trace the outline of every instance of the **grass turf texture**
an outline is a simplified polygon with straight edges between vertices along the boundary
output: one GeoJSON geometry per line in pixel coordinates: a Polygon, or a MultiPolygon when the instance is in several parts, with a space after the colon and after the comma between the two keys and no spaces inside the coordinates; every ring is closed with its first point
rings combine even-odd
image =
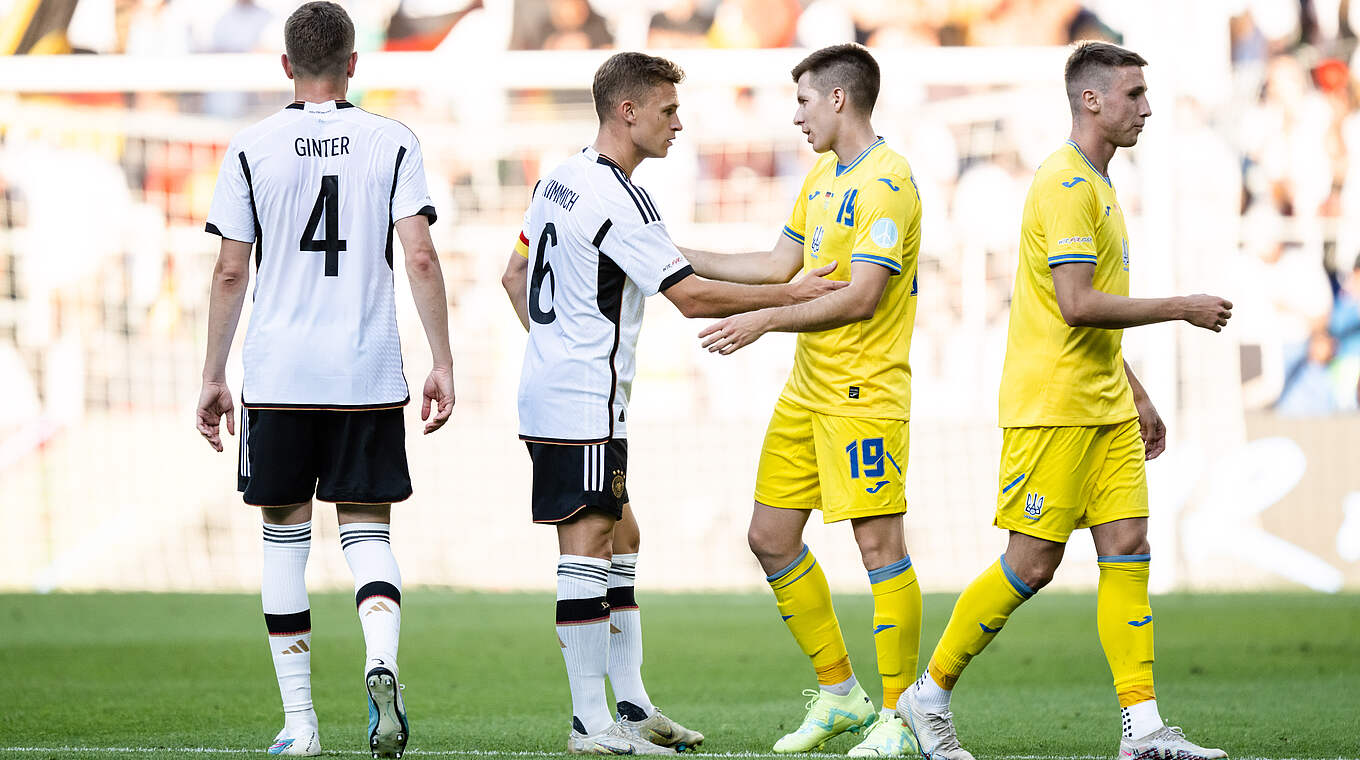
{"type": "MultiPolygon", "coordinates": [[[[281,724],[279,697],[264,640],[258,597],[247,595],[0,595],[0,645],[8,687],[0,691],[0,756],[37,758],[182,757],[190,747],[264,750],[281,724]],[[165,748],[165,752],[113,752],[74,748],[165,748]]],[[[1225,748],[1233,758],[1360,758],[1360,595],[1292,594],[1174,595],[1155,597],[1158,695],[1163,716],[1198,742],[1225,748]]],[[[409,752],[562,752],[571,705],[552,623],[553,600],[550,594],[483,594],[414,589],[404,602],[401,660],[413,737],[409,752]]],[[[640,594],[648,656],[643,668],[652,698],[678,720],[707,734],[704,752],[767,754],[774,740],[798,724],[804,711],[800,690],[814,685],[811,669],[780,621],[769,595],[666,595],[640,594]]],[[[1093,594],[1047,593],[1027,602],[961,682],[953,704],[962,742],[978,757],[1116,757],[1119,723],[1109,672],[1096,638],[1093,594]]],[[[361,676],[364,649],[350,594],[312,594],[314,698],[327,754],[354,755],[365,751],[366,708],[361,676]]],[[[870,631],[872,598],[866,594],[838,594],[837,608],[857,672],[875,701],[880,695],[870,631]]],[[[927,596],[923,661],[945,624],[954,596],[927,596]]],[[[830,742],[825,751],[843,754],[859,739],[847,734],[830,742]]]]}

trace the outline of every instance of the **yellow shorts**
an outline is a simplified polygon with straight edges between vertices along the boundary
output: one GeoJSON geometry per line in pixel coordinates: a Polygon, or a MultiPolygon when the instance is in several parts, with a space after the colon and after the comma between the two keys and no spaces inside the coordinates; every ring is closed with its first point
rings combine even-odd
{"type": "Polygon", "coordinates": [[[760,454],[754,500],[773,507],[795,509],[821,509],[825,523],[863,517],[905,513],[906,509],[904,481],[909,439],[907,422],[899,420],[834,416],[815,412],[781,397],[775,407],[760,454]]]}
{"type": "Polygon", "coordinates": [[[1073,530],[1127,518],[1148,516],[1148,494],[1145,470],[1145,450],[1136,418],[1125,422],[1101,426],[1006,428],[1003,433],[998,502],[994,525],[1035,537],[1065,543],[1073,530]]]}

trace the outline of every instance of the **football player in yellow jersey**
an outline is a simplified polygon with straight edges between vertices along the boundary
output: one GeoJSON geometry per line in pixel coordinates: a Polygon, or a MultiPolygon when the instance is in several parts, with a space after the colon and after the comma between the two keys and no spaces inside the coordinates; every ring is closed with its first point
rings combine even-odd
{"type": "Polygon", "coordinates": [[[1089,527],[1098,555],[1097,630],[1112,673],[1122,717],[1121,760],[1224,758],[1224,751],[1196,746],[1160,719],[1153,688],[1153,620],[1147,591],[1151,551],[1147,536],[1148,498],[1144,462],[1165,450],[1165,425],[1123,357],[1120,347],[1123,328],[1177,320],[1219,332],[1231,316],[1231,302],[1210,295],[1149,299],[1128,298],[1130,250],[1123,214],[1106,170],[1117,147],[1133,147],[1150,113],[1140,55],[1114,45],[1096,42],[1079,45],[1067,61],[1064,80],[1073,117],[1071,139],[1039,166],[1026,201],[1000,398],[1003,441],[995,525],[1010,532],[1006,552],[963,591],[926,670],[898,704],[898,714],[911,726],[924,753],[948,760],[972,760],[959,745],[948,704],[951,691],[967,664],[993,639],[1016,608],[1052,579],[1072,530],[1089,527]]]}
{"type": "Polygon", "coordinates": [[[910,165],[874,133],[870,118],[879,87],[879,67],[865,48],[849,44],[820,49],[793,68],[798,104],[794,120],[820,157],[809,173],[776,246],[771,252],[727,255],[684,250],[701,276],[750,283],[787,281],[799,271],[836,264],[829,278],[849,281],[849,286],[796,307],[763,309],[715,323],[701,333],[706,349],[727,355],[770,331],[800,332],[791,376],[775,407],[760,457],[748,541],[770,582],[780,613],[803,652],[810,657],[821,688],[805,692],[811,699],[801,726],[773,744],[776,752],[810,752],[841,732],[871,729],[849,755],[877,757],[917,754],[910,733],[894,712],[898,697],[915,677],[921,627],[921,595],[906,547],[903,525],[910,399],[909,345],[915,316],[921,207],[910,165]],[[820,509],[825,523],[850,520],[874,596],[873,629],[885,708],[879,714],[853,673],[824,574],[801,536],[813,509],[820,509]]]}

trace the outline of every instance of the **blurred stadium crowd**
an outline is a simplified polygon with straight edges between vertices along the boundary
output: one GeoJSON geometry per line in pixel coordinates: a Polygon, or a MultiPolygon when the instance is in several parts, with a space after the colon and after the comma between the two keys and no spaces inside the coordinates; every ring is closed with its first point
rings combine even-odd
{"type": "MultiPolygon", "coordinates": [[[[54,395],[75,395],[94,407],[179,403],[193,395],[213,250],[200,229],[226,139],[238,127],[273,109],[286,97],[277,92],[143,93],[0,96],[10,109],[0,128],[0,385],[15,402],[2,417],[25,419],[54,395]],[[48,252],[21,262],[16,249],[26,245],[48,252]],[[89,210],[78,226],[67,215],[76,206],[89,210]]],[[[1171,121],[1185,172],[1212,172],[1214,192],[1242,225],[1216,234],[1230,252],[1243,397],[1247,406],[1295,416],[1355,412],[1360,383],[1360,59],[1355,56],[1360,0],[1234,0],[1216,9],[1231,90],[1154,102],[1155,117],[1171,121]]],[[[1136,5],[1105,0],[689,0],[352,0],[360,51],[773,48],[812,47],[853,39],[880,48],[1059,45],[1094,36],[1122,42],[1136,5]]],[[[1049,92],[1042,108],[1014,109],[998,86],[919,86],[895,76],[886,81],[876,125],[913,162],[926,201],[921,279],[942,296],[917,317],[923,335],[912,361],[944,390],[966,388],[955,408],[993,396],[1013,269],[1019,210],[1033,169],[1065,132],[1066,113],[1049,92]],[[997,208],[1014,209],[1016,224],[978,224],[997,208]],[[996,355],[979,360],[979,341],[996,355]]],[[[478,259],[503,257],[539,167],[570,150],[593,126],[586,80],[578,90],[481,91],[475,84],[353,93],[360,105],[411,122],[425,141],[431,183],[448,225],[438,225],[456,322],[466,293],[496,288],[478,259]],[[536,140],[491,139],[505,124],[538,129],[536,140]]],[[[790,126],[788,92],[746,87],[686,90],[689,140],[654,172],[672,230],[708,230],[705,237],[764,245],[781,222],[811,157],[790,126]]],[[[173,56],[199,53],[278,52],[282,22],[295,0],[0,0],[0,50],[16,54],[77,53],[173,56]]],[[[1143,202],[1134,152],[1120,155],[1111,170],[1127,210],[1136,217],[1143,202]]]]}

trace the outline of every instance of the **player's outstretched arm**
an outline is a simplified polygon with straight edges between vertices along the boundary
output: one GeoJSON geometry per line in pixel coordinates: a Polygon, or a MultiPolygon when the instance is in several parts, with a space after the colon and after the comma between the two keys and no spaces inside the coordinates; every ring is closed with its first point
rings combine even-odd
{"type": "Polygon", "coordinates": [[[505,289],[519,320],[526,331],[529,329],[529,320],[526,285],[528,274],[528,259],[517,251],[512,251],[504,273],[502,277],[502,284],[505,289]]]}
{"type": "Polygon", "coordinates": [[[1199,327],[1219,333],[1231,317],[1232,304],[1224,298],[1205,294],[1150,299],[1125,297],[1106,293],[1095,288],[1093,284],[1095,264],[1077,262],[1057,265],[1052,268],[1056,299],[1064,320],[1069,326],[1120,329],[1162,322],[1182,320],[1199,327]]]}
{"type": "Polygon", "coordinates": [[[873,316],[892,272],[884,267],[874,263],[856,262],[851,265],[851,281],[847,287],[818,299],[795,305],[768,309],[730,317],[707,327],[699,334],[703,347],[712,352],[729,354],[753,342],[768,331],[811,332],[826,330],[869,319],[873,316]]]}
{"type": "Polygon", "coordinates": [[[440,429],[450,417],[455,401],[446,294],[442,272],[437,253],[430,236],[428,219],[424,215],[416,214],[396,221],[395,227],[403,248],[406,270],[414,301],[432,353],[432,368],[423,387],[422,396],[421,419],[425,421],[424,435],[440,429]],[[432,404],[435,412],[431,417],[432,404]]]}
{"type": "Polygon", "coordinates": [[[1166,429],[1163,421],[1148,395],[1126,361],[1124,365],[1127,378],[1131,386],[1139,419],[1141,437],[1145,445],[1145,457],[1149,460],[1154,459],[1164,451],[1166,446],[1166,429]]]}
{"type": "Polygon", "coordinates": [[[722,317],[754,310],[803,303],[846,288],[850,284],[844,281],[826,280],[823,276],[834,269],[834,264],[811,271],[806,276],[793,283],[751,285],[717,281],[690,275],[664,290],[663,294],[688,318],[705,317],[722,317]]]}
{"type": "Polygon", "coordinates": [[[223,451],[219,430],[221,419],[225,415],[228,434],[235,435],[234,403],[225,378],[226,363],[238,323],[249,281],[249,259],[253,244],[224,238],[221,242],[219,257],[214,269],[211,288],[206,356],[202,376],[203,384],[196,410],[196,428],[216,451],[223,451]]]}
{"type": "Polygon", "coordinates": [[[803,247],[781,233],[773,249],[767,252],[732,253],[727,254],[680,247],[681,251],[699,276],[709,279],[735,283],[756,284],[784,283],[790,281],[803,267],[803,247]]]}

